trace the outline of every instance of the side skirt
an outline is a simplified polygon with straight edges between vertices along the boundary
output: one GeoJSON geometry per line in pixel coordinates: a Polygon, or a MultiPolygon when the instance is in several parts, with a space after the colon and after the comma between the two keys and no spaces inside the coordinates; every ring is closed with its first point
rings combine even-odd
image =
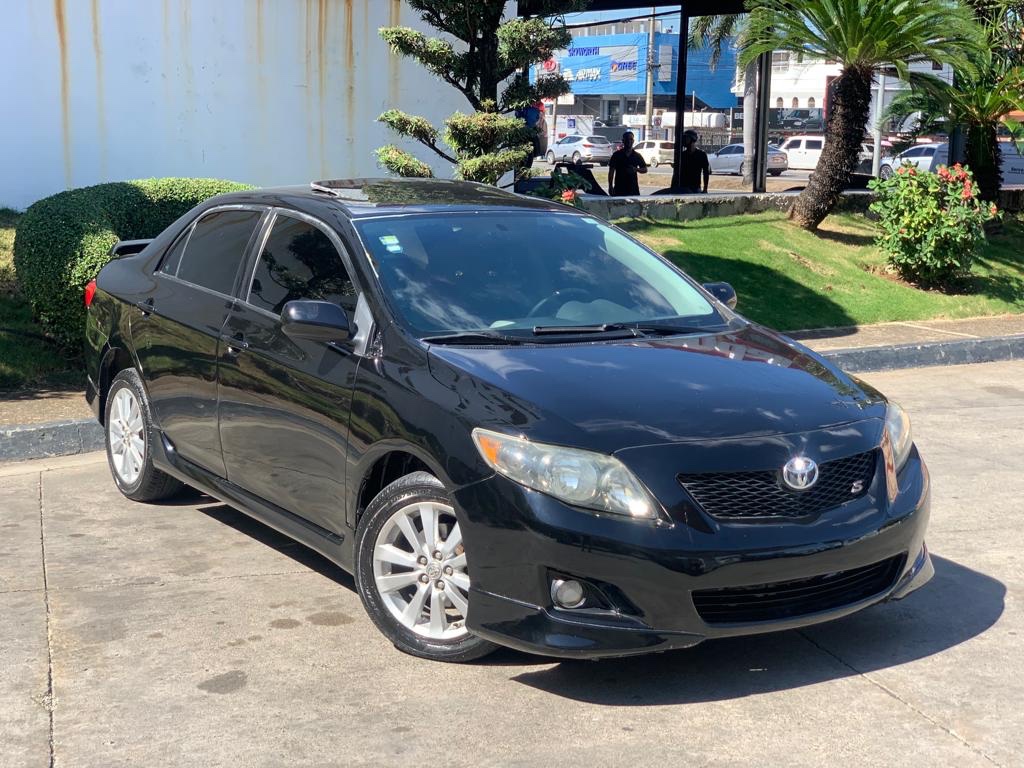
{"type": "Polygon", "coordinates": [[[354,573],[354,536],[346,536],[334,533],[246,491],[240,487],[201,468],[178,455],[173,445],[162,434],[160,444],[154,452],[154,463],[157,467],[187,484],[243,512],[253,518],[317,552],[349,573],[354,573]]]}

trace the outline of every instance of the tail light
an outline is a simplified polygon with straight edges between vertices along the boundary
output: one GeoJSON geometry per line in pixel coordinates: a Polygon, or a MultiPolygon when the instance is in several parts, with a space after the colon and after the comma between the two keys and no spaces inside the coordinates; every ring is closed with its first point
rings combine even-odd
{"type": "Polygon", "coordinates": [[[86,284],[84,291],[84,304],[86,308],[90,307],[95,295],[97,287],[95,278],[86,284]]]}
{"type": "Polygon", "coordinates": [[[592,148],[596,145],[585,143],[581,145],[585,148],[592,148]]]}

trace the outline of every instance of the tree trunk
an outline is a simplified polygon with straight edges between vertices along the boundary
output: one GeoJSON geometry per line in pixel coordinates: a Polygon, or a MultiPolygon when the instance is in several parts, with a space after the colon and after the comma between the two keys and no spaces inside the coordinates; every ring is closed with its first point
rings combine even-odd
{"type": "Polygon", "coordinates": [[[833,83],[833,91],[825,134],[825,143],[820,160],[807,186],[794,205],[789,217],[799,226],[813,231],[834,208],[851,175],[859,163],[859,156],[870,109],[872,69],[849,67],[833,83]]]}
{"type": "Polygon", "coordinates": [[[1001,154],[995,125],[969,125],[966,131],[966,151],[967,165],[973,173],[981,199],[994,203],[998,198],[999,190],[1002,184],[1001,165],[1001,154]]]}
{"type": "Polygon", "coordinates": [[[755,165],[754,156],[756,129],[755,117],[757,101],[756,97],[757,77],[757,60],[753,59],[746,67],[744,71],[743,106],[743,180],[745,184],[753,184],[755,165]]]}

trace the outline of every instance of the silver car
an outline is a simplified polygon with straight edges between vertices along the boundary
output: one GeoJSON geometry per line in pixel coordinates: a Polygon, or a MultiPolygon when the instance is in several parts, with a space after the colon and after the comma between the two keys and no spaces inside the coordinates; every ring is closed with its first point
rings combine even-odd
{"type": "Polygon", "coordinates": [[[607,138],[600,136],[571,135],[558,140],[554,145],[550,147],[546,155],[547,162],[552,165],[559,161],[582,162],[594,162],[604,165],[608,163],[614,150],[613,146],[607,138]]]}
{"type": "MultiPolygon", "coordinates": [[[[717,152],[708,155],[711,173],[732,174],[742,175],[744,171],[743,161],[744,155],[744,148],[742,144],[732,144],[724,147],[717,152]]],[[[774,147],[768,146],[768,173],[773,176],[778,176],[788,169],[788,157],[786,153],[774,147]]]]}

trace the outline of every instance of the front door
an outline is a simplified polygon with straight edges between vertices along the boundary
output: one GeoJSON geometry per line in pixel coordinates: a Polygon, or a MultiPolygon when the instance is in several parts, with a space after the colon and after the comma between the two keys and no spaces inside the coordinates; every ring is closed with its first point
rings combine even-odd
{"type": "Polygon", "coordinates": [[[209,211],[183,232],[167,252],[154,275],[156,286],[150,301],[132,310],[130,325],[134,345],[156,423],[181,457],[221,477],[225,474],[217,422],[217,352],[221,331],[233,301],[232,296],[239,269],[263,211],[250,208],[233,207],[209,211]]]}
{"type": "Polygon", "coordinates": [[[251,273],[250,283],[228,315],[220,351],[219,384],[220,432],[228,480],[234,484],[331,532],[341,533],[345,524],[344,498],[345,466],[351,396],[359,361],[351,342],[327,343],[292,338],[283,333],[279,315],[287,301],[302,299],[327,300],[343,306],[352,321],[357,296],[339,238],[325,225],[295,213],[277,211],[251,273]]]}

